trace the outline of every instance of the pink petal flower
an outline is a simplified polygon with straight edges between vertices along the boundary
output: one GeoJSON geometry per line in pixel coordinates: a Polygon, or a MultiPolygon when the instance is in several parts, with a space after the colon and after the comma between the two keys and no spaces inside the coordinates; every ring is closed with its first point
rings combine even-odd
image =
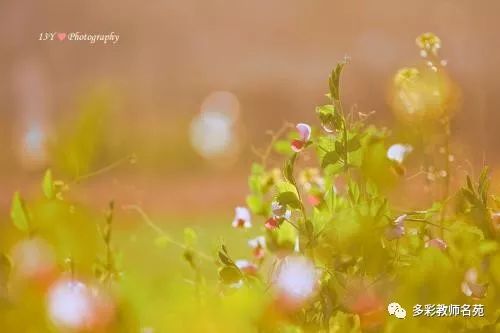
{"type": "Polygon", "coordinates": [[[475,299],[480,299],[486,296],[488,284],[478,284],[478,271],[474,268],[470,268],[472,269],[467,270],[465,274],[463,282],[461,284],[461,289],[464,294],[475,299]]]}
{"type": "Polygon", "coordinates": [[[403,226],[405,221],[406,221],[407,215],[408,214],[404,214],[399,216],[393,221],[393,224],[396,226],[403,226]]]}
{"type": "Polygon", "coordinates": [[[405,231],[404,226],[400,225],[396,225],[398,226],[390,226],[386,229],[385,234],[385,236],[389,241],[401,238],[405,233],[405,231]]]}
{"type": "Polygon", "coordinates": [[[300,152],[304,147],[305,146],[305,142],[300,140],[293,140],[291,144],[291,146],[292,150],[296,152],[300,152]]]}
{"type": "Polygon", "coordinates": [[[425,244],[426,249],[427,248],[429,247],[433,247],[443,251],[446,250],[447,246],[447,244],[444,240],[437,238],[436,238],[428,240],[425,244]]]}
{"type": "Polygon", "coordinates": [[[253,254],[256,259],[261,259],[264,257],[265,253],[266,245],[266,241],[264,236],[260,236],[255,238],[248,241],[248,245],[253,249],[253,254]]]}
{"type": "Polygon", "coordinates": [[[248,209],[244,207],[236,207],[235,212],[235,216],[232,223],[232,226],[236,228],[249,228],[252,226],[250,213],[248,209]]]}
{"type": "Polygon", "coordinates": [[[286,212],[286,206],[282,205],[278,202],[277,201],[273,201],[271,205],[273,216],[283,216],[286,212]]]}
{"type": "Polygon", "coordinates": [[[311,136],[311,128],[308,124],[302,123],[300,123],[296,125],[297,132],[298,131],[302,141],[306,142],[309,141],[309,140],[311,136]]]}
{"type": "Polygon", "coordinates": [[[254,264],[246,260],[236,260],[235,263],[238,268],[244,273],[250,275],[256,275],[258,270],[258,267],[254,264]]]}
{"type": "Polygon", "coordinates": [[[310,205],[315,206],[319,205],[321,203],[321,199],[318,195],[314,195],[310,194],[311,195],[308,195],[307,199],[310,205]]]}
{"type": "Polygon", "coordinates": [[[265,226],[267,229],[272,230],[273,230],[279,227],[281,223],[282,219],[281,219],[277,217],[273,216],[266,221],[265,226]]]}

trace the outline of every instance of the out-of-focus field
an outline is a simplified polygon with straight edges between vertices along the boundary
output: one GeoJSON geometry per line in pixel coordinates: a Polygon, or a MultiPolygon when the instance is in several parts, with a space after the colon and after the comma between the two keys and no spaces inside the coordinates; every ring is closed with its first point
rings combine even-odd
{"type": "MultiPolygon", "coordinates": [[[[99,318],[84,318],[94,332],[247,332],[253,332],[267,313],[287,323],[273,308],[272,292],[256,293],[244,288],[238,292],[223,287],[219,273],[221,243],[227,246],[233,259],[251,257],[247,239],[264,234],[266,218],[254,215],[254,229],[233,231],[234,208],[246,205],[252,162],[260,160],[274,133],[285,124],[309,123],[320,132],[315,106],[324,104],[330,70],[347,55],[351,60],[342,77],[342,99],[347,113],[362,115],[381,128],[389,128],[390,138],[385,145],[404,141],[418,147],[420,138],[394,112],[393,75],[402,67],[422,63],[414,37],[428,30],[441,36],[443,67],[453,95],[450,142],[453,174],[449,186],[452,194],[465,184],[466,174],[476,181],[484,165],[490,165],[491,193],[500,193],[499,115],[500,49],[498,42],[500,1],[488,0],[479,2],[446,0],[396,1],[297,1],[153,1],[146,4],[111,0],[100,4],[20,0],[0,2],[0,193],[0,333],[85,332],[62,328],[50,315],[48,291],[62,278],[86,282],[109,299],[99,299],[99,318]],[[53,31],[101,33],[115,32],[121,36],[117,45],[38,40],[40,33],[53,31]],[[47,193],[43,180],[50,169],[55,182],[48,186],[58,193],[47,193]],[[110,202],[114,202],[112,222],[107,221],[110,202]],[[23,200],[16,201],[17,190],[23,200]]],[[[435,150],[438,144],[410,155],[406,174],[398,178],[391,173],[382,191],[396,211],[420,211],[443,199],[431,192],[418,158],[435,150]]],[[[449,286],[442,284],[443,293],[458,293],[466,259],[462,260],[449,286]]],[[[62,307],[56,304],[60,319],[84,312],[88,303],[64,312],[65,304],[76,303],[62,297],[62,307]]],[[[437,272],[449,257],[431,252],[429,266],[437,272]]],[[[274,151],[267,160],[268,166],[281,168],[285,159],[274,151]]],[[[492,307],[499,304],[498,295],[490,292],[485,302],[492,307]]],[[[274,261],[265,257],[262,271],[270,271],[274,261]]],[[[350,328],[352,317],[335,319],[350,328]]],[[[307,154],[300,167],[315,163],[307,154]]],[[[301,332],[297,325],[279,332],[301,332]]],[[[497,252],[493,241],[485,251],[497,252]]],[[[432,283],[420,276],[412,282],[432,283]]],[[[408,332],[418,331],[418,326],[408,326],[408,332]]],[[[342,327],[334,332],[352,332],[342,327]]],[[[433,228],[425,236],[436,236],[433,228]]],[[[452,300],[464,301],[464,294],[452,300]]]]}

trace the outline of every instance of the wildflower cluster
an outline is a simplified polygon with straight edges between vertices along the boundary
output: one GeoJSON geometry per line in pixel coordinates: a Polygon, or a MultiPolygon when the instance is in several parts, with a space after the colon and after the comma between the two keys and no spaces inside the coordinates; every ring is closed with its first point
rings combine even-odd
{"type": "MultiPolygon", "coordinates": [[[[274,138],[271,146],[285,159],[279,174],[274,167],[268,168],[266,159],[253,165],[249,179],[250,193],[246,201],[248,209],[238,207],[233,226],[243,227],[253,218],[253,228],[266,234],[258,238],[266,252],[248,270],[248,263],[235,265],[239,286],[271,291],[270,302],[274,311],[265,313],[258,323],[264,330],[279,331],[285,327],[305,331],[357,332],[361,330],[412,327],[399,320],[405,318],[404,308],[394,309],[396,316],[391,318],[386,315],[386,305],[393,299],[400,299],[406,306],[434,301],[451,304],[462,299],[471,309],[489,306],[494,309],[494,296],[500,289],[500,271],[494,266],[500,264],[498,215],[494,201],[490,198],[487,170],[483,172],[475,185],[468,176],[466,186],[453,195],[444,194],[430,208],[416,210],[410,203],[407,210],[391,206],[387,194],[387,183],[404,183],[409,156],[418,166],[418,158],[426,157],[422,147],[414,147],[420,143],[395,142],[392,132],[367,124],[367,114],[345,113],[340,94],[340,79],[347,61],[336,65],[329,78],[328,104],[317,106],[318,126],[299,122],[286,138],[274,138]],[[256,280],[244,279],[250,271],[256,280]],[[445,204],[450,201],[456,202],[451,209],[445,204]],[[482,305],[469,305],[480,300],[482,305]]],[[[450,94],[441,72],[435,71],[433,66],[424,69],[406,68],[399,71],[394,80],[397,90],[395,107],[397,112],[404,112],[406,120],[419,122],[417,127],[424,126],[426,122],[445,118],[448,132],[450,118],[446,116],[450,94]]],[[[432,34],[425,34],[416,39],[423,57],[436,57],[441,45],[440,39],[432,34]]],[[[494,327],[498,312],[478,315],[488,320],[468,322],[467,327],[487,329],[494,327]]],[[[225,246],[220,254],[223,273],[233,265],[225,246]]],[[[448,163],[442,177],[449,179],[451,172],[448,163]]],[[[447,325],[460,325],[440,322],[434,325],[444,330],[447,325]]],[[[414,317],[424,313],[418,306],[414,311],[414,317]]],[[[234,286],[234,280],[228,281],[224,273],[221,280],[234,286]]],[[[453,161],[446,146],[446,162],[453,161]]],[[[429,180],[429,174],[423,172],[425,182],[429,180]]]]}

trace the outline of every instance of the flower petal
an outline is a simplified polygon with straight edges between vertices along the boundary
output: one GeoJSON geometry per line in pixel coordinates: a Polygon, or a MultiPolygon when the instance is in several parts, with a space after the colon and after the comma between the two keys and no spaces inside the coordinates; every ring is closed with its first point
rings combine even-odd
{"type": "Polygon", "coordinates": [[[305,142],[300,140],[293,140],[291,144],[291,149],[296,152],[300,152],[304,147],[305,146],[305,142]]]}
{"type": "Polygon", "coordinates": [[[447,246],[447,243],[441,239],[437,238],[436,238],[428,240],[425,244],[425,247],[433,247],[443,251],[446,250],[447,246]]]}
{"type": "Polygon", "coordinates": [[[232,223],[232,226],[236,228],[249,228],[252,226],[250,213],[248,209],[244,207],[236,207],[235,210],[235,216],[232,223]]]}
{"type": "Polygon", "coordinates": [[[302,123],[300,123],[296,125],[296,128],[299,133],[302,140],[302,141],[306,142],[310,139],[311,135],[311,128],[308,124],[302,123]]]}
{"type": "Polygon", "coordinates": [[[273,230],[279,227],[281,221],[280,220],[280,219],[273,216],[266,221],[265,226],[267,229],[272,230],[273,230]]]}

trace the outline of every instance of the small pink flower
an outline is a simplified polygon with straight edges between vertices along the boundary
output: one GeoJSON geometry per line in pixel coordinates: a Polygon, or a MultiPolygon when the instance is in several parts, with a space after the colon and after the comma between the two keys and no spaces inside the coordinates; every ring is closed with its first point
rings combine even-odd
{"type": "Polygon", "coordinates": [[[264,257],[265,253],[266,245],[266,241],[264,236],[259,236],[257,237],[248,241],[248,245],[252,248],[254,257],[257,259],[261,259],[264,257]]]}
{"type": "Polygon", "coordinates": [[[400,216],[399,216],[393,221],[392,225],[388,226],[385,231],[385,237],[389,240],[393,240],[401,238],[405,233],[404,223],[408,215],[404,214],[400,216]]]}
{"type": "Polygon", "coordinates": [[[244,207],[236,207],[235,210],[235,216],[231,225],[235,228],[249,228],[252,226],[250,213],[248,209],[244,207]]]}
{"type": "Polygon", "coordinates": [[[278,228],[284,220],[286,220],[290,219],[291,215],[291,211],[288,209],[286,209],[286,206],[282,205],[279,202],[275,201],[272,204],[271,208],[272,212],[273,215],[266,221],[265,226],[268,229],[272,230],[278,228]]]}
{"type": "Polygon", "coordinates": [[[398,216],[393,222],[394,225],[399,226],[403,226],[404,222],[406,221],[407,215],[408,214],[405,214],[398,216]]]}
{"type": "Polygon", "coordinates": [[[244,273],[248,275],[256,275],[258,271],[258,267],[254,264],[250,262],[247,260],[236,260],[235,263],[238,268],[244,273]]]}
{"type": "Polygon", "coordinates": [[[389,241],[401,238],[405,233],[404,227],[402,226],[390,226],[392,227],[388,227],[385,232],[385,236],[389,241]]]}
{"type": "Polygon", "coordinates": [[[496,234],[500,232],[500,212],[496,212],[492,214],[491,213],[492,228],[496,234]]]}
{"type": "Polygon", "coordinates": [[[267,229],[272,230],[273,230],[279,227],[281,224],[283,220],[284,219],[274,216],[272,216],[266,221],[265,226],[267,229]]]}
{"type": "Polygon", "coordinates": [[[282,205],[278,202],[273,200],[271,209],[272,211],[273,217],[275,217],[281,219],[290,219],[291,215],[291,211],[288,209],[286,209],[286,206],[282,205]]]}
{"type": "Polygon", "coordinates": [[[293,140],[291,144],[291,148],[296,152],[300,152],[305,146],[310,139],[311,135],[311,128],[308,124],[302,123],[296,124],[296,128],[299,134],[300,138],[298,139],[293,140]]]}
{"type": "Polygon", "coordinates": [[[271,205],[271,208],[273,216],[277,216],[279,217],[285,215],[287,212],[286,206],[282,205],[278,202],[277,201],[273,201],[271,205]]]}
{"type": "Polygon", "coordinates": [[[427,248],[429,247],[433,247],[443,251],[447,249],[447,243],[443,240],[439,238],[429,239],[425,244],[426,249],[427,248]]]}
{"type": "Polygon", "coordinates": [[[479,299],[485,297],[486,295],[488,284],[478,284],[478,273],[475,268],[471,268],[465,272],[463,283],[462,281],[461,285],[461,289],[464,294],[475,299],[479,299]]]}
{"type": "Polygon", "coordinates": [[[307,196],[307,199],[310,205],[315,206],[319,205],[321,202],[321,197],[319,195],[315,195],[311,194],[307,196]]]}

